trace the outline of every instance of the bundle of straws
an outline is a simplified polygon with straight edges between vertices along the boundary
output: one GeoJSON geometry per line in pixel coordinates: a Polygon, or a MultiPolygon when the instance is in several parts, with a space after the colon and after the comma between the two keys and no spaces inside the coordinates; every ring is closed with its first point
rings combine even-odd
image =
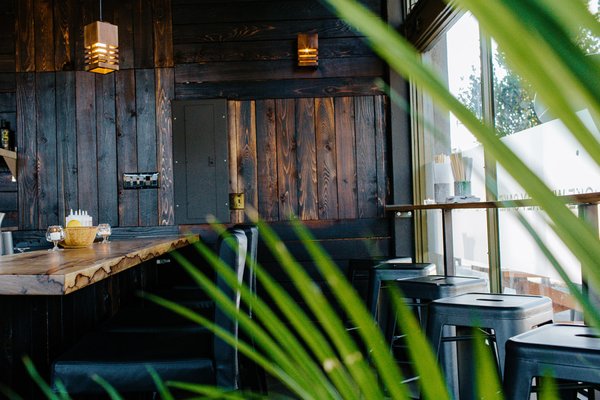
{"type": "Polygon", "coordinates": [[[450,155],[451,167],[453,175],[455,181],[470,181],[472,169],[472,161],[473,161],[471,157],[463,157],[461,152],[455,152],[450,155]]]}
{"type": "Polygon", "coordinates": [[[447,162],[447,160],[448,156],[445,154],[435,154],[434,157],[434,163],[439,164],[443,164],[447,162]]]}

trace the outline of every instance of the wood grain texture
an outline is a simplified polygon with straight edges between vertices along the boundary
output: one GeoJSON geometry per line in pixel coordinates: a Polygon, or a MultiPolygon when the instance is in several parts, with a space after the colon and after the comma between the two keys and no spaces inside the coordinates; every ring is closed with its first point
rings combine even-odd
{"type": "Polygon", "coordinates": [[[63,222],[69,209],[78,209],[78,188],[77,143],[75,80],[75,72],[58,72],[56,75],[56,122],[57,144],[57,159],[62,161],[57,162],[58,194],[58,206],[59,220],[63,222]]]}
{"type": "Polygon", "coordinates": [[[133,44],[134,66],[136,69],[151,68],[154,66],[153,48],[153,28],[152,7],[151,3],[146,0],[133,0],[133,36],[134,40],[133,44]]]}
{"type": "Polygon", "coordinates": [[[275,100],[259,100],[255,102],[256,118],[256,128],[257,154],[257,177],[258,207],[259,215],[266,221],[274,221],[279,219],[279,208],[277,178],[277,147],[275,113],[275,100]]]}
{"type": "Polygon", "coordinates": [[[118,203],[118,189],[117,158],[117,142],[115,96],[115,74],[96,75],[96,114],[97,136],[97,153],[99,170],[98,175],[98,214],[97,219],[98,223],[108,223],[112,226],[119,225],[118,208],[114,206],[118,203]]]}
{"type": "Polygon", "coordinates": [[[64,223],[59,219],[58,210],[57,151],[57,143],[55,93],[55,73],[37,73],[36,78],[37,143],[38,185],[39,218],[38,226],[43,227],[64,223]]]}
{"type": "Polygon", "coordinates": [[[319,60],[319,69],[305,69],[297,68],[295,59],[268,61],[215,62],[208,64],[184,64],[176,65],[176,82],[215,82],[231,80],[263,80],[267,77],[271,80],[298,79],[306,79],[344,77],[378,77],[383,75],[384,66],[382,61],[374,57],[358,57],[350,59],[343,58],[319,60]]]}
{"type": "Polygon", "coordinates": [[[230,99],[261,99],[284,98],[345,96],[372,95],[382,94],[381,90],[376,85],[373,78],[332,78],[289,80],[257,81],[233,81],[193,83],[185,82],[177,82],[175,88],[177,99],[197,99],[223,97],[230,99]]]}
{"type": "Polygon", "coordinates": [[[158,169],[160,173],[159,206],[159,225],[174,225],[174,218],[173,166],[172,163],[173,158],[172,139],[171,101],[174,97],[174,73],[172,68],[157,68],[155,71],[155,89],[157,136],[157,155],[158,169]]]}
{"type": "Polygon", "coordinates": [[[337,154],[338,192],[339,218],[344,219],[353,219],[357,217],[358,213],[357,203],[356,158],[355,148],[354,103],[352,98],[348,97],[340,97],[334,99],[335,109],[336,143],[337,154]]]}
{"type": "Polygon", "coordinates": [[[241,101],[239,107],[239,115],[237,115],[237,121],[238,125],[237,132],[237,156],[238,192],[245,193],[245,203],[255,209],[258,209],[257,172],[257,155],[256,134],[255,105],[254,101],[241,101]]]}
{"type": "Polygon", "coordinates": [[[54,71],[54,37],[53,0],[34,0],[34,28],[35,50],[35,67],[37,72],[54,71]]]}
{"type": "Polygon", "coordinates": [[[377,197],[378,193],[377,182],[377,169],[372,166],[377,166],[377,160],[375,140],[374,103],[372,97],[358,97],[354,99],[355,107],[356,151],[356,162],[358,209],[358,218],[365,218],[373,217],[377,215],[377,197]]]}
{"type": "Polygon", "coordinates": [[[170,251],[190,244],[198,240],[198,236],[174,237],[155,238],[114,241],[108,244],[96,243],[87,248],[79,249],[68,249],[58,252],[50,252],[43,250],[5,256],[0,259],[0,294],[7,295],[62,295],[74,292],[146,261],[157,257],[170,251]]]}
{"type": "Polygon", "coordinates": [[[278,173],[279,213],[279,220],[288,220],[298,215],[298,181],[295,127],[295,103],[293,99],[278,99],[275,101],[276,107],[276,122],[278,173]]]}
{"type": "MultiPolygon", "coordinates": [[[[152,172],[157,171],[157,161],[156,157],[157,151],[155,100],[155,92],[154,88],[155,82],[154,70],[150,69],[144,69],[142,70],[136,70],[136,107],[137,129],[137,170],[141,172],[152,172]]],[[[145,189],[139,191],[139,209],[138,226],[150,226],[157,225],[158,221],[157,215],[158,211],[158,189],[145,189]]]]}
{"type": "Polygon", "coordinates": [[[309,98],[307,99],[297,99],[295,108],[296,114],[297,165],[298,175],[298,215],[301,220],[311,220],[318,219],[317,178],[316,146],[315,139],[315,111],[314,99],[309,98]]]}
{"type": "Polygon", "coordinates": [[[118,193],[119,226],[135,226],[138,224],[139,198],[137,190],[125,190],[123,187],[123,173],[138,173],[137,164],[137,142],[135,80],[135,70],[121,70],[116,73],[115,83],[116,87],[116,119],[117,141],[117,155],[118,165],[117,169],[119,186],[118,193]]]}
{"type": "Polygon", "coordinates": [[[388,198],[390,192],[387,173],[388,173],[387,138],[387,123],[386,116],[388,115],[387,110],[387,98],[383,96],[374,96],[375,118],[375,142],[376,148],[375,152],[376,156],[377,184],[377,217],[385,217],[385,205],[388,204],[388,198]]]}
{"type": "MultiPolygon", "coordinates": [[[[229,193],[238,193],[239,188],[238,163],[238,141],[237,139],[239,126],[237,122],[240,111],[241,104],[238,100],[233,102],[228,102],[228,141],[229,163],[229,193]]],[[[233,223],[239,223],[243,221],[243,211],[235,210],[230,210],[230,221],[233,223]]]]}
{"type": "Polygon", "coordinates": [[[72,1],[54,1],[54,69],[57,71],[65,71],[74,70],[75,66],[75,44],[78,30],[74,23],[75,17],[79,11],[78,9],[79,3],[72,1]]]}
{"type": "Polygon", "coordinates": [[[338,213],[337,170],[337,158],[334,101],[334,98],[317,98],[315,101],[315,119],[316,123],[315,127],[316,139],[317,163],[317,169],[319,202],[318,207],[319,215],[319,219],[338,219],[338,213]]]}
{"type": "Polygon", "coordinates": [[[111,22],[118,26],[119,46],[119,66],[120,70],[134,68],[135,57],[134,50],[134,44],[135,44],[133,28],[133,1],[131,0],[125,1],[117,1],[114,10],[114,22],[111,22]]]}
{"type": "Polygon", "coordinates": [[[16,31],[16,58],[15,62],[16,72],[31,72],[35,71],[35,38],[33,12],[34,8],[34,0],[17,1],[16,31]]]}
{"type": "Polygon", "coordinates": [[[86,210],[93,218],[98,216],[98,205],[97,184],[98,180],[97,163],[97,157],[96,126],[94,116],[96,115],[95,94],[95,78],[93,74],[82,72],[76,72],[76,83],[77,147],[78,181],[78,208],[86,210]]]}
{"type": "MultiPolygon", "coordinates": [[[[247,42],[215,42],[193,43],[181,43],[174,46],[174,59],[177,64],[194,63],[202,63],[228,61],[264,61],[287,60],[295,58],[297,53],[297,49],[293,40],[288,39],[278,40],[247,42]]],[[[374,57],[374,53],[365,42],[354,38],[324,38],[319,37],[319,59],[367,57],[374,57]]]]}
{"type": "Polygon", "coordinates": [[[314,20],[297,20],[291,25],[289,20],[273,21],[265,21],[219,22],[196,24],[183,24],[175,27],[173,34],[174,43],[226,42],[231,41],[241,42],[246,41],[277,40],[287,39],[294,40],[298,32],[319,31],[319,37],[327,38],[338,37],[357,37],[361,36],[346,23],[339,19],[316,19],[314,20]]]}
{"type": "Polygon", "coordinates": [[[31,73],[19,73],[17,76],[17,142],[19,143],[18,154],[18,165],[19,221],[19,229],[37,229],[38,214],[37,185],[38,181],[36,156],[37,152],[36,127],[37,123],[36,116],[35,85],[35,74],[31,73]]]}
{"type": "Polygon", "coordinates": [[[172,67],[174,66],[173,55],[173,36],[172,13],[171,0],[152,0],[154,39],[154,67],[161,68],[172,67]]]}
{"type": "Polygon", "coordinates": [[[222,22],[233,22],[246,21],[252,19],[264,20],[268,21],[273,20],[285,20],[325,18],[335,18],[334,14],[322,4],[317,1],[295,0],[293,1],[268,1],[238,2],[233,7],[230,1],[224,1],[217,3],[208,4],[200,2],[191,2],[188,4],[177,4],[173,11],[173,19],[178,24],[190,24],[209,23],[217,21],[222,22]]]}

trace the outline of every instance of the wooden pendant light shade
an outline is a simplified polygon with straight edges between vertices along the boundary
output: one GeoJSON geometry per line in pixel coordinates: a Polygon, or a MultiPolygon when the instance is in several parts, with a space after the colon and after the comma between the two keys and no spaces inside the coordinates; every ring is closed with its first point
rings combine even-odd
{"type": "Polygon", "coordinates": [[[119,69],[118,40],[118,27],[109,23],[100,21],[96,21],[84,27],[85,64],[85,70],[96,73],[105,74],[115,71],[119,69]]]}

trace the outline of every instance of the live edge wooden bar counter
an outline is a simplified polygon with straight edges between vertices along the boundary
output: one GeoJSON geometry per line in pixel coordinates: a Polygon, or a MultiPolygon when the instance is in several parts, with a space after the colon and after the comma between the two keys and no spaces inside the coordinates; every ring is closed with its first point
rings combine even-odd
{"type": "Polygon", "coordinates": [[[145,289],[149,280],[156,277],[156,264],[151,260],[199,240],[197,235],[183,236],[140,238],[125,240],[114,240],[107,244],[95,243],[90,248],[76,249],[66,249],[57,252],[42,250],[0,257],[0,400],[2,397],[2,386],[9,387],[25,398],[43,398],[23,367],[22,357],[26,355],[32,359],[44,378],[48,378],[49,366],[53,359],[87,331],[116,312],[122,303],[132,300],[137,289],[145,289]]]}

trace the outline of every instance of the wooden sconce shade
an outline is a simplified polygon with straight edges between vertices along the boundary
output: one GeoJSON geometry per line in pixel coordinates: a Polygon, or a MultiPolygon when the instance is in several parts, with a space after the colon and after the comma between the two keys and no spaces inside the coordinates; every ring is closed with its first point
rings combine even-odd
{"type": "Polygon", "coordinates": [[[298,43],[298,66],[303,67],[318,67],[318,33],[299,33],[297,37],[298,43]]]}
{"type": "Polygon", "coordinates": [[[118,41],[118,27],[109,23],[100,21],[96,21],[84,27],[85,64],[85,70],[92,72],[104,74],[119,70],[118,41]]]}

